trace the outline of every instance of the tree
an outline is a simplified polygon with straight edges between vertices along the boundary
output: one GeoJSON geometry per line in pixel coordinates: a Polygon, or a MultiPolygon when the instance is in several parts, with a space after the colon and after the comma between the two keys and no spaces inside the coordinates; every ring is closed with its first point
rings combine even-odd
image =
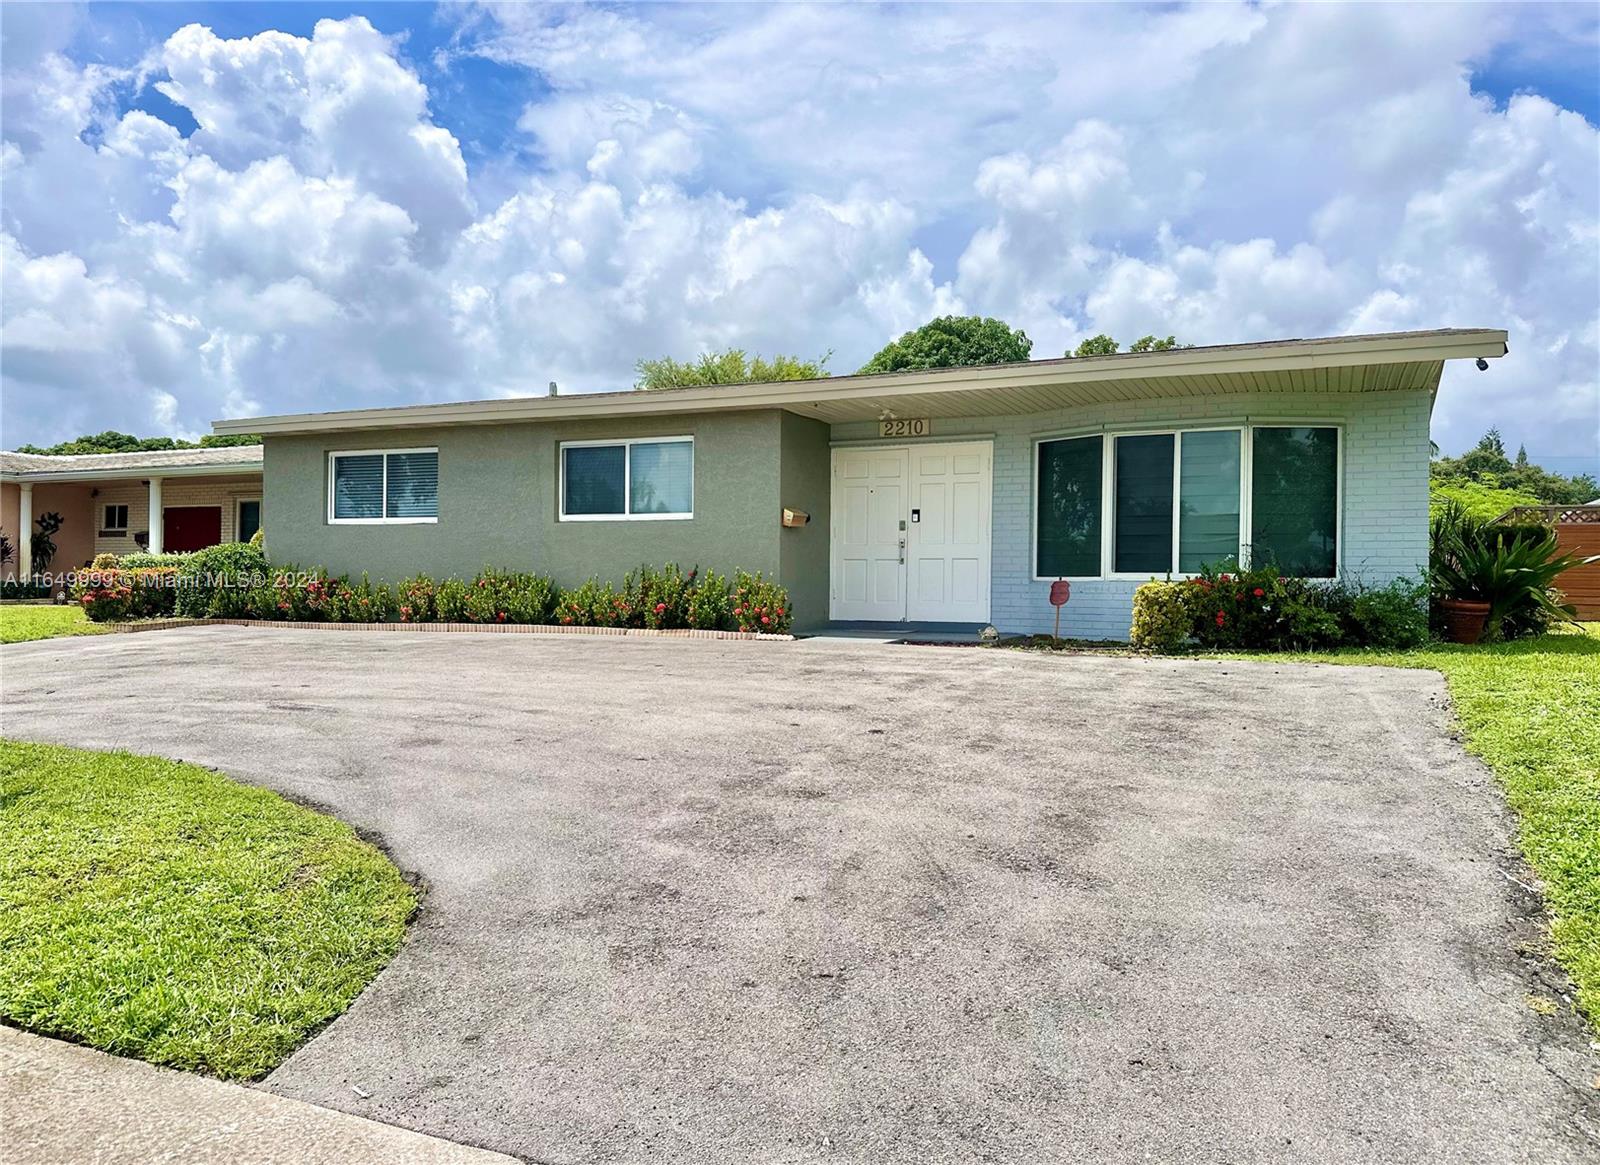
{"type": "Polygon", "coordinates": [[[1600,495],[1600,485],[1592,475],[1582,474],[1569,477],[1548,471],[1533,463],[1522,446],[1514,463],[1506,454],[1504,439],[1497,428],[1491,428],[1474,446],[1458,457],[1438,457],[1429,468],[1436,491],[1441,486],[1473,485],[1489,491],[1508,491],[1547,505],[1576,505],[1585,503],[1600,495]]]}
{"type": "MultiPolygon", "coordinates": [[[[1076,349],[1063,354],[1070,357],[1102,356],[1116,354],[1120,348],[1118,342],[1108,334],[1102,333],[1083,340],[1076,349]]],[[[1192,347],[1193,345],[1179,345],[1173,334],[1161,339],[1152,334],[1145,334],[1128,348],[1129,353],[1140,353],[1171,350],[1180,347],[1192,347]]]]}
{"type": "Polygon", "coordinates": [[[1115,354],[1119,351],[1119,343],[1109,335],[1102,333],[1086,339],[1080,343],[1074,351],[1064,354],[1075,357],[1101,356],[1115,354]]]}
{"type": "Polygon", "coordinates": [[[1021,330],[1013,329],[1000,319],[972,316],[947,316],[935,319],[917,329],[906,333],[877,352],[858,372],[869,373],[996,364],[1028,361],[1033,343],[1021,330]]]}
{"type": "Polygon", "coordinates": [[[636,364],[636,389],[649,391],[667,388],[826,378],[829,374],[824,367],[832,352],[815,361],[807,361],[794,356],[777,355],[769,361],[759,356],[749,359],[742,349],[730,349],[720,353],[705,353],[694,362],[682,362],[666,357],[655,360],[639,360],[636,364]]]}
{"type": "Polygon", "coordinates": [[[42,447],[26,444],[17,447],[16,452],[51,455],[76,455],[177,450],[182,449],[232,447],[262,444],[258,435],[223,436],[215,435],[203,435],[198,443],[167,437],[138,438],[129,434],[109,430],[98,434],[86,435],[48,447],[42,447]]]}

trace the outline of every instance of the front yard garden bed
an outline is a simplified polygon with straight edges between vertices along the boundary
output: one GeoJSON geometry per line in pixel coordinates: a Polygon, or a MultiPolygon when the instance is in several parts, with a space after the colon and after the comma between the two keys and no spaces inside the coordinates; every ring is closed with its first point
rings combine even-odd
{"type": "Polygon", "coordinates": [[[397,952],[417,903],[416,893],[385,855],[334,819],[190,763],[0,740],[0,774],[6,794],[0,814],[0,1019],[17,1027],[160,1064],[235,1079],[258,1079],[345,1009],[397,952]]]}

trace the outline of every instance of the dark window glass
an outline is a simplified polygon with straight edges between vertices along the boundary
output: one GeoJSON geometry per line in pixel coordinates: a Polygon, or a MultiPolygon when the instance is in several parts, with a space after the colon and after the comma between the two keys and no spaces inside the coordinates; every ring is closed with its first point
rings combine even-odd
{"type": "Polygon", "coordinates": [[[236,532],[235,540],[239,542],[248,542],[260,528],[260,511],[261,503],[257,500],[245,500],[239,502],[238,511],[238,522],[239,528],[236,532]]]}
{"type": "Polygon", "coordinates": [[[625,513],[626,446],[620,445],[567,447],[563,451],[565,471],[563,513],[567,515],[617,515],[625,513]]]}
{"type": "Polygon", "coordinates": [[[1100,575],[1103,441],[1100,436],[1043,442],[1038,445],[1036,575],[1047,577],[1079,577],[1100,575]]]}
{"type": "Polygon", "coordinates": [[[1238,559],[1240,526],[1240,433],[1236,430],[1186,432],[1181,437],[1179,572],[1197,573],[1202,566],[1238,559]]]}
{"type": "Polygon", "coordinates": [[[1115,572],[1166,574],[1172,570],[1173,466],[1174,435],[1170,434],[1149,435],[1116,438],[1114,546],[1115,572]]]}
{"type": "Polygon", "coordinates": [[[1251,565],[1256,566],[1274,565],[1285,575],[1303,577],[1334,577],[1337,546],[1337,479],[1338,431],[1332,427],[1255,428],[1253,437],[1252,482],[1251,565]]]}

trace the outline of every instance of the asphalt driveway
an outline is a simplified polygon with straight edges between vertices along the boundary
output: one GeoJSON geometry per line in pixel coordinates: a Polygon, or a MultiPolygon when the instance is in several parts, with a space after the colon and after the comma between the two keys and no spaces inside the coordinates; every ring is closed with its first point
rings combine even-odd
{"type": "Polygon", "coordinates": [[[1379,669],[1027,656],[1017,652],[819,642],[779,645],[650,639],[272,631],[217,627],[15,645],[0,652],[4,733],[18,738],[137,750],[198,761],[321,805],[382,836],[398,862],[428,880],[427,906],[402,954],[352,1009],[269,1078],[272,1090],[538,1162],[1593,1161],[1600,1127],[1593,1054],[1570,1017],[1542,1018],[1527,1003],[1535,968],[1516,953],[1535,933],[1512,863],[1507,820],[1490,775],[1451,740],[1439,676],[1379,669]]]}

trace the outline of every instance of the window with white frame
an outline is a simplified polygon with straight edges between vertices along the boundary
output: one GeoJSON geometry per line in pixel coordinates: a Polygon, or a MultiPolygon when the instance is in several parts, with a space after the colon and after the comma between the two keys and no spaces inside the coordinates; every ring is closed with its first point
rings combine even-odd
{"type": "Polygon", "coordinates": [[[1086,578],[1194,574],[1207,564],[1228,561],[1277,564],[1284,573],[1305,577],[1332,577],[1337,571],[1339,429],[1329,426],[1261,426],[1115,434],[1043,440],[1037,444],[1035,471],[1035,576],[1086,578]]]}
{"type": "Polygon", "coordinates": [[[126,535],[129,523],[129,507],[125,504],[108,504],[103,507],[103,520],[101,532],[107,535],[126,535]]]}
{"type": "Polygon", "coordinates": [[[610,441],[571,442],[560,445],[560,520],[572,521],[687,519],[693,517],[694,446],[691,436],[610,441]]]}
{"type": "Polygon", "coordinates": [[[346,451],[329,453],[329,521],[333,523],[366,524],[411,524],[436,522],[438,513],[438,455],[436,447],[411,449],[346,451]]]}

